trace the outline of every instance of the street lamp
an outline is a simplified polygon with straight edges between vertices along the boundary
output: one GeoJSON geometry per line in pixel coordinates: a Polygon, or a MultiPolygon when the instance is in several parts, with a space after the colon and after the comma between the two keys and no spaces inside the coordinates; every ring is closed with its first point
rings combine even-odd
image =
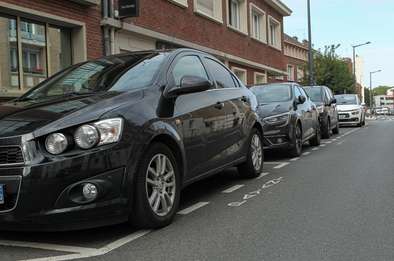
{"type": "Polygon", "coordinates": [[[378,70],[370,72],[370,106],[371,112],[373,107],[373,102],[372,97],[373,99],[372,90],[372,75],[378,73],[382,72],[382,70],[378,70]]]}
{"type": "Polygon", "coordinates": [[[308,54],[309,80],[309,85],[312,86],[314,85],[314,74],[313,69],[314,71],[313,65],[314,67],[313,60],[312,39],[311,19],[310,1],[311,0],[307,0],[307,4],[308,22],[308,54]]]}
{"type": "Polygon", "coordinates": [[[356,73],[356,48],[366,45],[368,45],[372,43],[369,41],[367,42],[362,44],[354,45],[352,46],[353,50],[353,68],[354,84],[354,91],[356,91],[357,84],[356,73]]]}

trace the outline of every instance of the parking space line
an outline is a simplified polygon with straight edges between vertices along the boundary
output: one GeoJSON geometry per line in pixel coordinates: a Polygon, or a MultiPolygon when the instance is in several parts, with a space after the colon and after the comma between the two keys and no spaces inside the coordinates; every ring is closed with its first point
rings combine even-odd
{"type": "Polygon", "coordinates": [[[312,151],[316,151],[320,149],[318,148],[313,148],[312,151]]]}
{"type": "Polygon", "coordinates": [[[260,179],[264,177],[265,176],[269,175],[269,172],[264,172],[260,174],[256,179],[260,179]]]}
{"type": "Polygon", "coordinates": [[[241,185],[235,185],[221,192],[224,193],[231,193],[245,186],[244,184],[239,184],[241,185]]]}
{"type": "Polygon", "coordinates": [[[194,211],[203,207],[209,204],[209,202],[199,202],[195,204],[178,212],[177,214],[181,215],[185,215],[189,214],[194,211]]]}
{"type": "Polygon", "coordinates": [[[73,246],[63,245],[54,244],[42,243],[32,242],[20,241],[0,240],[0,246],[15,247],[30,248],[37,249],[54,251],[65,252],[77,253],[86,252],[97,251],[97,249],[93,248],[89,248],[73,246]]]}
{"type": "Polygon", "coordinates": [[[310,152],[305,152],[301,155],[306,156],[310,154],[312,153],[310,152]]]}
{"type": "Polygon", "coordinates": [[[327,145],[324,144],[320,145],[320,147],[327,147],[325,146],[327,145]]]}
{"type": "Polygon", "coordinates": [[[285,162],[280,164],[279,165],[274,167],[274,169],[279,169],[284,167],[290,164],[289,162],[285,162]]]}
{"type": "Polygon", "coordinates": [[[296,157],[289,160],[292,161],[294,161],[292,162],[299,160],[300,158],[301,157],[296,157]]]}

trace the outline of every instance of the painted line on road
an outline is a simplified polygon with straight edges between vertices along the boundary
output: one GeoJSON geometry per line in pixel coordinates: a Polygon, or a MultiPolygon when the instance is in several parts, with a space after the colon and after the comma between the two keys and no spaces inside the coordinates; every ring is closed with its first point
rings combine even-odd
{"type": "Polygon", "coordinates": [[[241,185],[235,185],[221,192],[224,193],[231,193],[245,186],[244,184],[239,184],[241,185]]]}
{"type": "Polygon", "coordinates": [[[33,242],[19,241],[4,240],[0,240],[0,244],[1,246],[14,247],[29,248],[45,250],[64,252],[79,253],[84,252],[88,252],[97,251],[97,249],[93,248],[78,247],[76,246],[63,245],[44,243],[33,242]]]}
{"type": "Polygon", "coordinates": [[[316,151],[320,149],[318,148],[313,148],[312,151],[316,151]]]}
{"type": "Polygon", "coordinates": [[[292,162],[299,160],[300,158],[301,157],[296,157],[289,160],[292,161],[294,161],[292,162]]]}
{"type": "Polygon", "coordinates": [[[311,152],[305,152],[301,155],[306,156],[311,154],[311,152]]]}
{"type": "Polygon", "coordinates": [[[258,180],[270,174],[268,173],[270,172],[264,172],[260,174],[256,179],[258,179],[258,180]]]}
{"type": "Polygon", "coordinates": [[[344,140],[342,141],[337,143],[337,145],[341,145],[346,141],[344,140]]]}
{"type": "Polygon", "coordinates": [[[280,164],[279,165],[274,167],[274,169],[280,169],[290,164],[289,162],[285,162],[280,164]]]}
{"type": "Polygon", "coordinates": [[[320,147],[327,147],[325,146],[327,145],[324,144],[320,145],[320,147]]]}
{"type": "Polygon", "coordinates": [[[211,202],[199,202],[195,204],[178,212],[177,214],[182,215],[186,215],[192,213],[192,212],[197,210],[209,204],[211,202]]]}

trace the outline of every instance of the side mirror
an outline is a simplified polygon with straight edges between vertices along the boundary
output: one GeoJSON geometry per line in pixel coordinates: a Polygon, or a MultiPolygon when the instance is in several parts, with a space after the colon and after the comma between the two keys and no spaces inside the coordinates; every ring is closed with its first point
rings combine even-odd
{"type": "Polygon", "coordinates": [[[304,104],[306,100],[306,97],[302,95],[300,95],[299,97],[298,95],[297,104],[304,104]]]}
{"type": "Polygon", "coordinates": [[[334,98],[331,100],[331,104],[336,104],[337,102],[336,98],[334,98]]]}
{"type": "Polygon", "coordinates": [[[182,95],[200,92],[208,90],[212,87],[213,83],[208,80],[200,77],[192,76],[185,76],[181,79],[180,86],[178,87],[173,88],[166,92],[166,96],[169,97],[176,97],[182,95]]]}

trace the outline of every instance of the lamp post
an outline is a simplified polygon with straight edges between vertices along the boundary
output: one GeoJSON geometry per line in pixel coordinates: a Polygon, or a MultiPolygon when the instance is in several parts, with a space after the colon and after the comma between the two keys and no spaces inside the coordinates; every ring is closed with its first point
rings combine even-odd
{"type": "Polygon", "coordinates": [[[354,84],[354,91],[356,91],[357,84],[356,71],[356,48],[366,45],[368,45],[372,43],[369,41],[367,42],[362,44],[354,45],[352,46],[353,50],[353,68],[354,84]]]}
{"type": "Polygon", "coordinates": [[[313,59],[312,40],[312,36],[311,19],[310,0],[307,0],[307,4],[308,22],[308,59],[309,81],[309,85],[312,86],[314,85],[314,68],[313,59]]]}
{"type": "Polygon", "coordinates": [[[373,102],[372,97],[373,99],[372,90],[372,75],[378,73],[379,73],[383,70],[378,70],[370,72],[370,108],[372,113],[373,103],[373,102]]]}

